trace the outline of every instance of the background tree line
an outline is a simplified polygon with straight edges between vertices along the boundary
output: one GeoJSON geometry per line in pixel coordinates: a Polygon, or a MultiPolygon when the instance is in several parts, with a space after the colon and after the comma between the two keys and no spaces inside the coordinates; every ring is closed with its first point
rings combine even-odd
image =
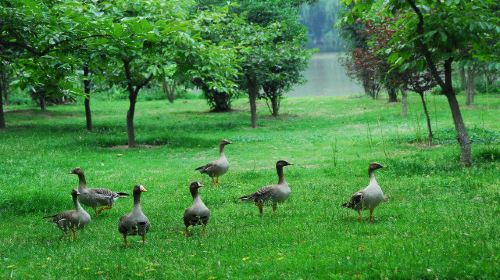
{"type": "Polygon", "coordinates": [[[48,104],[58,104],[83,98],[86,118],[86,128],[92,131],[91,97],[95,91],[112,88],[125,90],[129,103],[126,119],[129,147],[136,146],[134,120],[137,98],[146,88],[161,86],[169,100],[173,103],[178,88],[196,87],[201,89],[213,111],[227,111],[231,109],[231,99],[236,96],[249,95],[252,128],[257,126],[256,100],[260,98],[267,100],[273,116],[278,116],[280,100],[293,85],[303,82],[302,71],[306,68],[311,52],[306,49],[307,31],[300,21],[300,6],[311,1],[251,1],[247,0],[233,1],[203,0],[182,2],[169,0],[150,0],[134,1],[116,0],[103,2],[68,0],[56,1],[0,0],[0,129],[5,127],[3,105],[11,90],[27,94],[45,111],[48,104]]]}

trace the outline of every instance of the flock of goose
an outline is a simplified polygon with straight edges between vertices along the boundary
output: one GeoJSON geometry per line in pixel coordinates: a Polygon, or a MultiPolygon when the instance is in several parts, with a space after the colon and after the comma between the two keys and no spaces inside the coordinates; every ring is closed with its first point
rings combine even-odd
{"type": "MultiPolygon", "coordinates": [[[[54,224],[66,234],[71,232],[73,240],[77,230],[82,229],[91,221],[91,217],[80,204],[81,203],[93,209],[97,218],[102,211],[112,209],[113,204],[117,199],[128,196],[128,193],[116,192],[102,188],[88,188],[83,170],[80,168],[76,168],[69,173],[79,176],[79,189],[73,189],[71,193],[75,209],[44,217],[51,219],[54,224]]],[[[283,168],[292,164],[284,160],[279,160],[276,164],[278,183],[264,187],[251,194],[240,197],[241,201],[254,202],[262,216],[264,205],[271,204],[273,213],[276,211],[278,203],[284,202],[290,196],[291,190],[284,177],[283,168]]],[[[353,194],[348,202],[344,203],[341,207],[354,209],[358,212],[358,220],[362,222],[362,210],[370,210],[370,222],[373,223],[373,210],[386,198],[375,177],[374,171],[384,167],[378,163],[370,163],[368,171],[370,179],[368,186],[353,194]]],[[[134,205],[132,211],[119,219],[118,230],[122,235],[126,246],[128,246],[127,236],[135,235],[141,236],[143,243],[150,226],[150,221],[142,211],[140,201],[141,193],[147,191],[143,185],[136,185],[133,190],[134,205]]],[[[199,182],[192,182],[189,187],[193,200],[192,205],[185,210],[183,217],[185,228],[184,234],[188,236],[190,226],[202,225],[204,231],[210,217],[210,211],[199,196],[198,189],[204,185],[199,182]]],[[[220,158],[194,170],[211,177],[214,184],[219,184],[219,177],[225,174],[229,169],[229,163],[224,153],[224,147],[232,142],[226,140],[221,140],[219,147],[220,158]]]]}

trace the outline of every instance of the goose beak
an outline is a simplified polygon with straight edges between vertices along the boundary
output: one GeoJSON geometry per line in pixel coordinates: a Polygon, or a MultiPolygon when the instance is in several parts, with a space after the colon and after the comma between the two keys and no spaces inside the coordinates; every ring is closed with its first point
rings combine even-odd
{"type": "Polygon", "coordinates": [[[140,191],[143,192],[147,192],[147,189],[143,186],[141,184],[140,189],[140,191]]]}
{"type": "Polygon", "coordinates": [[[201,183],[198,183],[199,187],[203,187],[205,186],[201,183]]]}

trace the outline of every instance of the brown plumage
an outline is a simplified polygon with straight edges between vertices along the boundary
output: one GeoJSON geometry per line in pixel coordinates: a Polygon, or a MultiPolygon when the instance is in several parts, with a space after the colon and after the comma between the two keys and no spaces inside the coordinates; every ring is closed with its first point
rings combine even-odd
{"type": "Polygon", "coordinates": [[[70,173],[78,176],[79,180],[79,185],[78,190],[80,193],[80,199],[81,203],[92,208],[97,216],[103,211],[108,209],[112,209],[113,203],[120,198],[127,197],[129,194],[122,192],[114,192],[108,189],[102,188],[87,188],[84,172],[81,168],[74,168],[70,173]],[[101,207],[98,210],[97,207],[101,207]]]}
{"type": "Polygon", "coordinates": [[[80,205],[78,198],[79,192],[74,188],[71,193],[75,209],[73,210],[66,211],[53,215],[44,217],[42,218],[46,219],[50,218],[54,224],[66,234],[67,232],[71,231],[73,240],[75,237],[76,231],[84,228],[91,220],[90,216],[80,205]]]}

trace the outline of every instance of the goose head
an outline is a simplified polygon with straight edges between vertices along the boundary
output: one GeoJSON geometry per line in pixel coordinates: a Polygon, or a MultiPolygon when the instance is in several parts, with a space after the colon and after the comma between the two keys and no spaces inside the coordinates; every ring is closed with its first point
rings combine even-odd
{"type": "Polygon", "coordinates": [[[374,162],[369,165],[368,173],[371,174],[376,170],[379,169],[383,168],[384,166],[379,163],[374,162]]]}
{"type": "Polygon", "coordinates": [[[83,170],[79,167],[78,167],[74,169],[68,174],[82,175],[83,174],[83,170]]]}
{"type": "Polygon", "coordinates": [[[142,185],[136,185],[134,188],[133,192],[136,193],[147,192],[147,189],[142,185]]]}
{"type": "Polygon", "coordinates": [[[278,162],[277,160],[276,167],[282,167],[292,165],[294,164],[287,162],[289,161],[283,160],[279,160],[278,162]]]}
{"type": "Polygon", "coordinates": [[[75,198],[79,195],[80,195],[80,193],[77,189],[73,189],[71,193],[72,197],[75,198]]]}
{"type": "Polygon", "coordinates": [[[230,144],[232,144],[232,142],[228,140],[224,139],[222,141],[221,139],[220,145],[223,146],[230,144]]]}
{"type": "Polygon", "coordinates": [[[197,195],[198,191],[199,188],[205,186],[200,182],[192,182],[190,185],[190,191],[193,197],[195,197],[197,195]]]}

